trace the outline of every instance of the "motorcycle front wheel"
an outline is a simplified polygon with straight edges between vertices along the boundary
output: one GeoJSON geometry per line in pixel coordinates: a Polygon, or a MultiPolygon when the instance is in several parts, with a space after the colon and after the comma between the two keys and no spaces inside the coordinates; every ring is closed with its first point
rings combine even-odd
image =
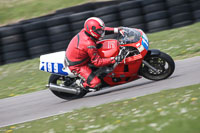
{"type": "MultiPolygon", "coordinates": [[[[61,92],[53,90],[51,90],[53,94],[60,98],[67,100],[78,99],[76,98],[81,98],[87,94],[87,91],[85,90],[81,90],[81,91],[78,95],[66,93],[65,92],[61,92]]],[[[61,86],[65,85],[67,88],[66,84],[70,84],[68,82],[70,81],[66,81],[64,76],[57,75],[53,74],[51,74],[51,76],[49,78],[49,84],[52,83],[58,85],[63,85],[61,86]]]]}
{"type": "Polygon", "coordinates": [[[152,80],[162,80],[167,78],[172,75],[175,69],[175,65],[174,60],[167,54],[162,52],[161,51],[159,55],[150,55],[147,57],[145,57],[145,61],[146,61],[152,66],[157,69],[157,72],[154,71],[150,68],[143,64],[141,66],[140,70],[140,74],[145,78],[152,80]]]}

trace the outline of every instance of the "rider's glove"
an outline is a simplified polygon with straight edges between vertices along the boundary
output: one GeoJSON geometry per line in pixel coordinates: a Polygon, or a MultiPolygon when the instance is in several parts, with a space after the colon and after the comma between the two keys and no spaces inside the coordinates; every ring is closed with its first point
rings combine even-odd
{"type": "Polygon", "coordinates": [[[119,55],[114,58],[116,62],[121,62],[124,58],[124,56],[123,55],[119,55]]]}
{"type": "Polygon", "coordinates": [[[118,33],[122,35],[123,37],[125,33],[122,27],[118,27],[120,28],[114,28],[114,33],[118,33]]]}
{"type": "Polygon", "coordinates": [[[118,30],[118,31],[123,37],[125,34],[125,30],[124,32],[123,28],[119,27],[118,30]]]}

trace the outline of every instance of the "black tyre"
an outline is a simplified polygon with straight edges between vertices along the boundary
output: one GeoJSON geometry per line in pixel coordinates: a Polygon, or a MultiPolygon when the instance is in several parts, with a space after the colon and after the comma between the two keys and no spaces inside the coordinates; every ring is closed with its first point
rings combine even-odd
{"type": "Polygon", "coordinates": [[[49,36],[50,43],[55,43],[61,41],[69,40],[70,39],[71,41],[72,37],[72,34],[74,33],[70,32],[66,32],[66,33],[57,34],[52,36],[49,36]]]}
{"type": "Polygon", "coordinates": [[[22,27],[18,26],[14,26],[10,27],[4,27],[0,28],[0,32],[2,38],[3,37],[19,34],[22,33],[22,27]]]}
{"type": "Polygon", "coordinates": [[[186,20],[188,21],[184,21],[177,23],[173,24],[172,27],[175,28],[186,26],[192,24],[194,22],[191,20],[186,20]]]}
{"type": "Polygon", "coordinates": [[[170,29],[170,27],[160,27],[162,28],[157,28],[149,30],[148,32],[150,33],[157,32],[170,29]]]}
{"type": "Polygon", "coordinates": [[[84,26],[85,20],[81,20],[83,21],[73,22],[71,25],[71,29],[73,30],[82,29],[84,26]]]}
{"type": "Polygon", "coordinates": [[[143,77],[151,80],[162,80],[167,78],[172,75],[175,69],[175,65],[174,61],[168,54],[161,52],[159,53],[161,54],[152,56],[145,57],[145,61],[147,61],[147,62],[158,70],[158,72],[154,72],[154,71],[143,64],[142,65],[140,69],[140,72],[143,77]]]}
{"type": "Polygon", "coordinates": [[[54,43],[51,44],[51,47],[52,51],[55,51],[53,52],[57,51],[61,51],[66,50],[70,41],[71,40],[67,40],[65,41],[61,41],[54,43]]]}
{"type": "Polygon", "coordinates": [[[107,6],[114,5],[120,3],[120,1],[98,1],[100,2],[97,1],[93,3],[93,5],[94,9],[95,9],[107,6]]]}
{"type": "Polygon", "coordinates": [[[17,35],[13,35],[1,38],[2,44],[4,45],[5,44],[9,44],[13,43],[22,42],[23,40],[23,35],[21,34],[15,34],[17,35]]]}
{"type": "Polygon", "coordinates": [[[135,25],[129,26],[133,28],[142,29],[143,31],[147,31],[146,30],[145,24],[138,24],[136,25],[135,25]]]}
{"type": "Polygon", "coordinates": [[[142,9],[140,8],[137,8],[133,9],[122,11],[118,14],[120,14],[120,19],[124,19],[136,16],[141,16],[142,14],[142,9]]]}
{"type": "Polygon", "coordinates": [[[152,30],[156,28],[169,27],[169,20],[167,19],[159,19],[161,20],[152,21],[148,23],[147,24],[147,28],[148,30],[152,30]]]}
{"type": "Polygon", "coordinates": [[[75,30],[71,33],[73,33],[73,36],[77,35],[81,30],[82,29],[79,29],[75,30]]]}
{"type": "Polygon", "coordinates": [[[156,12],[150,13],[145,15],[145,19],[147,23],[148,22],[162,19],[168,18],[168,12],[166,11],[158,11],[160,12],[156,12]]]}
{"type": "Polygon", "coordinates": [[[59,34],[65,32],[69,32],[70,30],[70,26],[68,25],[57,25],[59,26],[55,26],[48,28],[48,34],[50,35],[54,35],[59,34]]]}
{"type": "Polygon", "coordinates": [[[146,14],[153,12],[159,11],[166,10],[166,8],[165,3],[154,3],[156,4],[151,4],[143,7],[143,12],[146,14]]]}
{"type": "Polygon", "coordinates": [[[3,65],[3,58],[1,52],[0,55],[0,65],[3,65]]]}
{"type": "Polygon", "coordinates": [[[41,37],[39,38],[33,39],[28,41],[28,46],[29,48],[42,45],[50,43],[49,42],[47,37],[41,37]]]}
{"type": "Polygon", "coordinates": [[[198,19],[196,19],[195,22],[200,22],[200,18],[198,19]]]}
{"type": "Polygon", "coordinates": [[[44,29],[46,27],[46,23],[43,21],[37,21],[39,22],[35,22],[28,24],[23,25],[23,29],[25,32],[29,32],[30,31],[44,29]]]}
{"type": "Polygon", "coordinates": [[[42,30],[38,30],[27,32],[26,31],[25,36],[26,40],[30,40],[42,37],[43,36],[47,36],[47,32],[46,29],[40,29],[42,30]]]}
{"type": "Polygon", "coordinates": [[[93,16],[93,11],[84,11],[86,12],[82,12],[70,15],[69,18],[69,20],[72,24],[72,22],[76,22],[82,20],[84,20],[88,19],[88,18],[93,16]]]}
{"type": "Polygon", "coordinates": [[[193,12],[194,19],[196,20],[200,19],[200,10],[197,10],[193,12]]]}
{"type": "MultiPolygon", "coordinates": [[[[51,90],[53,93],[54,94],[58,97],[66,100],[70,100],[74,99],[81,98],[87,94],[87,92],[83,90],[81,91],[79,95],[71,94],[66,93],[57,91],[51,90]]],[[[52,83],[58,85],[59,85],[60,82],[63,82],[63,79],[65,79],[65,77],[58,75],[51,74],[50,78],[49,79],[49,84],[52,83]]],[[[64,84],[68,84],[66,82],[66,80],[64,84]]]]}
{"type": "Polygon", "coordinates": [[[138,16],[136,17],[129,18],[127,19],[121,20],[122,25],[125,26],[131,26],[139,24],[144,23],[144,19],[143,16],[138,16]]]}
{"type": "Polygon", "coordinates": [[[21,43],[16,43],[5,45],[2,46],[2,52],[4,53],[8,52],[21,50],[25,50],[25,45],[27,45],[23,42],[19,42],[21,43]]]}
{"type": "Polygon", "coordinates": [[[163,0],[143,0],[142,3],[143,7],[144,6],[156,3],[163,2],[165,1],[163,0]]]}
{"type": "Polygon", "coordinates": [[[106,23],[106,26],[111,27],[119,27],[120,26],[120,22],[119,21],[116,21],[112,22],[106,23]]]}
{"type": "Polygon", "coordinates": [[[47,27],[51,27],[59,25],[61,25],[69,23],[69,17],[67,16],[60,16],[58,17],[53,17],[47,20],[46,23],[47,27]]]}
{"type": "Polygon", "coordinates": [[[126,10],[133,9],[141,7],[141,2],[139,1],[130,1],[126,2],[123,2],[118,5],[119,10],[122,11],[126,10]]]}
{"type": "Polygon", "coordinates": [[[192,18],[192,14],[189,12],[184,12],[186,13],[181,13],[173,16],[172,15],[171,20],[173,24],[185,21],[194,19],[192,18]]]}
{"type": "Polygon", "coordinates": [[[3,57],[4,61],[14,59],[25,57],[27,57],[27,54],[25,50],[18,50],[20,51],[15,51],[11,52],[3,53],[3,57]]]}
{"type": "Polygon", "coordinates": [[[106,6],[101,8],[97,8],[99,9],[94,10],[94,15],[97,16],[101,16],[109,14],[117,13],[118,11],[118,7],[115,5],[111,5],[113,6],[106,6]]]}
{"type": "Polygon", "coordinates": [[[106,23],[109,22],[118,21],[119,19],[119,14],[117,13],[113,13],[115,14],[110,14],[99,17],[106,23]]]}
{"type": "Polygon", "coordinates": [[[43,54],[49,53],[50,51],[50,45],[48,44],[44,44],[46,45],[41,45],[34,47],[32,47],[28,49],[29,51],[29,53],[30,57],[34,58],[39,56],[43,54]]]}
{"type": "Polygon", "coordinates": [[[171,7],[179,5],[188,3],[190,1],[188,0],[166,0],[168,7],[171,7]]]}
{"type": "Polygon", "coordinates": [[[193,2],[192,1],[191,6],[193,11],[198,10],[200,10],[200,1],[198,0],[197,0],[193,2]]]}
{"type": "Polygon", "coordinates": [[[191,10],[189,4],[182,4],[184,5],[180,5],[172,7],[169,8],[169,14],[172,15],[179,14],[185,12],[190,12],[191,10]]]}

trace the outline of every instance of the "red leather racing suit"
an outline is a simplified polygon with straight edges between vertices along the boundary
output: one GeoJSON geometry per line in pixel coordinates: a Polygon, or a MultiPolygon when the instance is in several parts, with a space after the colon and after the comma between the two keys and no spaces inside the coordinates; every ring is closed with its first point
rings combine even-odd
{"type": "MultiPolygon", "coordinates": [[[[69,69],[76,75],[83,79],[83,87],[85,88],[87,87],[94,88],[99,86],[101,82],[99,78],[93,73],[91,69],[88,65],[88,63],[92,63],[94,65],[98,67],[104,66],[115,63],[115,60],[112,58],[101,58],[98,53],[96,46],[96,42],[90,37],[85,33],[84,29],[83,29],[75,36],[73,38],[69,44],[67,49],[66,52],[66,60],[68,63],[69,69]]],[[[106,28],[109,30],[113,30],[114,32],[114,28],[106,28]]]]}

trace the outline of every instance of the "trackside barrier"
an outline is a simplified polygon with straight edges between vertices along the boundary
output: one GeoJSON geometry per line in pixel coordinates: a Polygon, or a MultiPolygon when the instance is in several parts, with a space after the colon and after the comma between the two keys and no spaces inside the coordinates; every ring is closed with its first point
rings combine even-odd
{"type": "MultiPolygon", "coordinates": [[[[113,27],[125,26],[139,28],[149,33],[156,32],[168,29],[175,28],[191,24],[200,21],[200,0],[119,0],[115,1],[93,2],[71,7],[58,10],[51,14],[39,17],[21,21],[17,23],[0,27],[0,65],[16,62],[22,61],[33,58],[38,57],[42,54],[58,51],[65,50],[73,36],[77,34],[83,27],[84,21],[88,18],[94,16],[101,18],[105,22],[106,26],[113,27]]],[[[109,35],[104,38],[115,38],[115,35],[109,35]]]]}

